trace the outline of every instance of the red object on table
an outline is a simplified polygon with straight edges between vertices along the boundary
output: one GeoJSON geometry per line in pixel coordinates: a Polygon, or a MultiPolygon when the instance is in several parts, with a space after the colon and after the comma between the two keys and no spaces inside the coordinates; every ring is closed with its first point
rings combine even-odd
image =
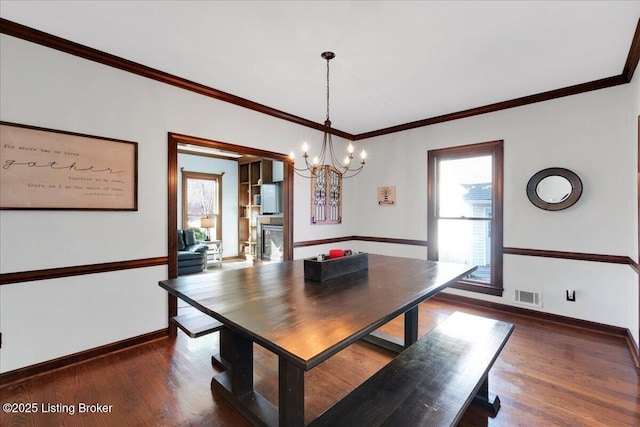
{"type": "Polygon", "coordinates": [[[344,256],[344,250],[338,249],[331,249],[329,252],[329,257],[330,259],[337,258],[344,256]]]}

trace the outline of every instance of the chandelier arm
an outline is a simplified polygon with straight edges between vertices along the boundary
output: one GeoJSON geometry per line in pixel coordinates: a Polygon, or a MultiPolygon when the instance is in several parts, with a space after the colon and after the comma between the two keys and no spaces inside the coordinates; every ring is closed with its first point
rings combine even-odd
{"type": "Polygon", "coordinates": [[[310,171],[311,173],[312,169],[312,165],[308,162],[308,158],[305,158],[305,163],[306,169],[310,171]]]}
{"type": "Polygon", "coordinates": [[[348,155],[350,159],[349,163],[345,164],[340,162],[340,159],[338,159],[333,147],[333,143],[330,146],[332,157],[331,155],[331,160],[333,165],[336,169],[341,170],[344,176],[345,177],[349,177],[353,176],[358,173],[363,169],[365,162],[361,161],[359,167],[352,167],[354,162],[353,161],[353,155],[348,155]],[[348,172],[353,172],[355,171],[356,173],[352,175],[346,176],[348,172]]]}
{"type": "Polygon", "coordinates": [[[360,164],[362,165],[356,169],[349,169],[344,175],[343,173],[343,178],[349,178],[357,175],[363,170],[364,164],[360,164]]]}
{"type": "Polygon", "coordinates": [[[328,143],[331,144],[331,136],[325,131],[324,135],[323,136],[323,141],[320,153],[318,157],[319,160],[318,165],[320,165],[325,164],[326,154],[327,145],[328,143]],[[327,139],[329,142],[327,143],[327,139]]]}
{"type": "Polygon", "coordinates": [[[294,163],[294,170],[297,171],[304,171],[309,170],[308,165],[309,164],[305,161],[308,164],[303,168],[296,168],[294,163]]]}
{"type": "Polygon", "coordinates": [[[311,178],[312,176],[310,173],[308,174],[304,172],[310,172],[306,169],[304,169],[294,168],[295,173],[300,176],[304,178],[311,178]]]}
{"type": "Polygon", "coordinates": [[[300,176],[306,178],[311,178],[317,176],[317,173],[314,173],[313,168],[307,161],[307,166],[304,168],[299,168],[293,167],[295,173],[300,176]]]}
{"type": "Polygon", "coordinates": [[[343,173],[348,170],[348,165],[343,165],[337,157],[335,153],[333,145],[331,136],[329,134],[329,142],[330,160],[333,167],[342,173],[343,173]]]}

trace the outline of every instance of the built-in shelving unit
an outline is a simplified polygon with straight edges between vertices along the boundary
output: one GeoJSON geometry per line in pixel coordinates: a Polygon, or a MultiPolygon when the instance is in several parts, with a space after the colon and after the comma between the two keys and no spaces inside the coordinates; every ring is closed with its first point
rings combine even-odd
{"type": "Polygon", "coordinates": [[[239,160],[239,166],[238,176],[239,180],[238,191],[238,200],[239,206],[238,213],[239,217],[238,224],[239,247],[238,252],[240,256],[244,256],[249,260],[256,258],[257,230],[258,221],[257,218],[260,213],[260,200],[261,184],[272,182],[272,161],[258,158],[243,158],[239,160]]]}

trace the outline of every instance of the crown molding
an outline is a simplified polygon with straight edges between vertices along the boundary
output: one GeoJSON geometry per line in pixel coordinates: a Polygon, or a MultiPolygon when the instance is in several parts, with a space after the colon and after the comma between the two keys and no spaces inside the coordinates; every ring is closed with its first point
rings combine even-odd
{"type": "MultiPolygon", "coordinates": [[[[307,127],[321,131],[327,130],[326,126],[244,98],[203,85],[123,58],[56,36],[5,19],[0,17],[0,33],[11,36],[56,50],[128,72],[219,100],[307,127]]],[[[331,134],[348,139],[353,141],[353,135],[330,127],[331,134]]]]}
{"type": "Polygon", "coordinates": [[[639,18],[629,52],[621,74],[589,82],[579,84],[531,95],[452,113],[368,132],[355,135],[354,140],[360,140],[445,122],[503,110],[578,94],[611,87],[631,82],[632,77],[640,59],[640,18],[639,18]]]}
{"type": "Polygon", "coordinates": [[[430,118],[420,120],[373,131],[355,135],[354,140],[361,140],[432,125],[498,111],[526,105],[555,99],[563,97],[606,88],[628,83],[624,77],[620,75],[558,89],[496,103],[430,118]]]}
{"type": "Polygon", "coordinates": [[[352,141],[361,140],[445,122],[503,110],[625,84],[630,82],[640,59],[640,18],[637,25],[628,55],[621,74],[601,79],[474,108],[353,135],[333,128],[328,128],[324,125],[234,95],[110,54],[4,19],[0,17],[0,33],[5,34],[132,73],[258,112],[320,131],[328,131],[332,134],[352,141]]]}

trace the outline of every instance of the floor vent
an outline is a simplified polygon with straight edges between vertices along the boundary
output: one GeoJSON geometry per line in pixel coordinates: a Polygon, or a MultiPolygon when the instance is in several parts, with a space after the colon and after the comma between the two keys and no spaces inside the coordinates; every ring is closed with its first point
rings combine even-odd
{"type": "Polygon", "coordinates": [[[542,307],[542,302],[541,293],[525,291],[521,290],[515,290],[515,302],[525,305],[533,306],[538,307],[542,307]]]}

